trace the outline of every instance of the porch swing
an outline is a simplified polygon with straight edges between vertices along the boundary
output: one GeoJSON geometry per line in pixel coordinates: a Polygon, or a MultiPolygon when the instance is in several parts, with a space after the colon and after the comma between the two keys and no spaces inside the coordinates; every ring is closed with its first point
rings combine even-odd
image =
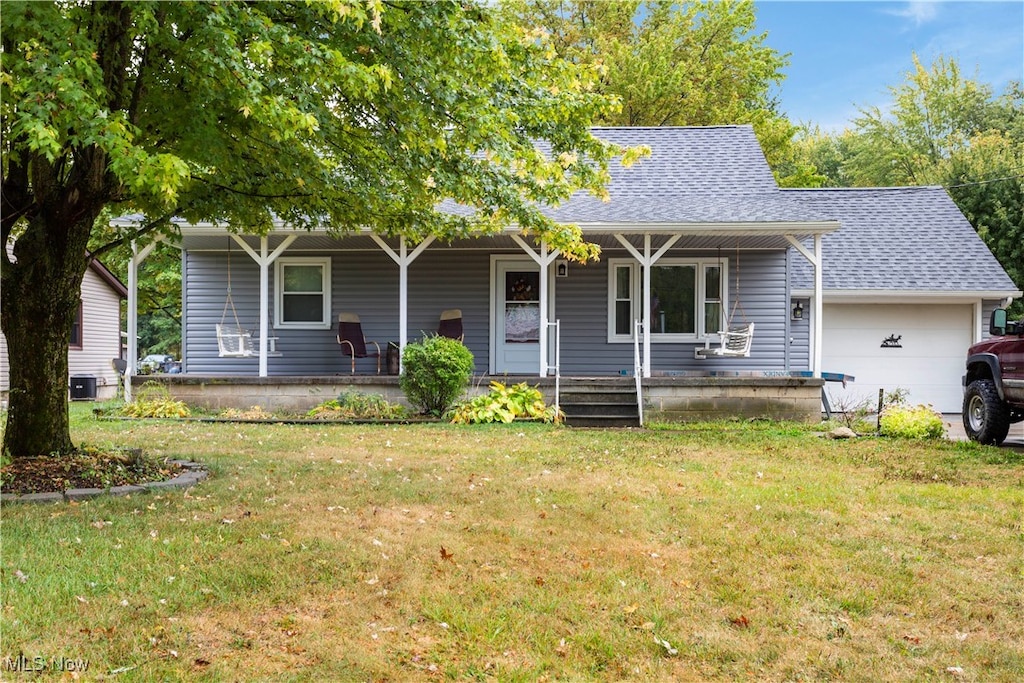
{"type": "Polygon", "coordinates": [[[221,320],[216,326],[219,357],[250,357],[254,355],[251,333],[240,325],[236,310],[233,301],[231,283],[231,237],[229,237],[227,255],[227,280],[226,297],[221,320]],[[229,308],[231,313],[233,324],[226,321],[229,308]]]}
{"type": "MultiPolygon", "coordinates": [[[[749,357],[752,344],[754,329],[754,323],[747,320],[739,297],[740,265],[740,256],[739,243],[737,239],[735,277],[735,287],[736,295],[732,310],[725,330],[718,333],[720,340],[720,346],[712,348],[707,339],[703,348],[698,347],[694,349],[694,359],[706,359],[710,357],[749,357]],[[738,308],[744,323],[736,326],[733,322],[738,308]]],[[[719,248],[719,273],[722,273],[721,262],[721,248],[719,248]]]]}

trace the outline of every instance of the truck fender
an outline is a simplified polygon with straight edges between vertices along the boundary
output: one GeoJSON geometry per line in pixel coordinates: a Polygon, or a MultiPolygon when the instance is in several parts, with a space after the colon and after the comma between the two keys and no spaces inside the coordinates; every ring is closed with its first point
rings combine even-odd
{"type": "Polygon", "coordinates": [[[986,373],[978,372],[978,366],[986,366],[988,370],[988,374],[992,379],[997,391],[1000,400],[1006,401],[1004,394],[1001,376],[1001,368],[999,359],[995,354],[987,353],[971,354],[966,361],[967,372],[962,378],[963,389],[965,390],[973,380],[986,376],[986,373]]]}

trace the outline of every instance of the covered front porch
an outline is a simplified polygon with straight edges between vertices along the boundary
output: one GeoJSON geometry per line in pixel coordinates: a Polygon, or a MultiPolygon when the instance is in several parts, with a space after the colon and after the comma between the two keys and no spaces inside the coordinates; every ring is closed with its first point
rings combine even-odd
{"type": "MultiPolygon", "coordinates": [[[[511,229],[500,235],[440,243],[428,238],[416,244],[363,231],[339,238],[324,231],[294,231],[283,225],[264,236],[238,235],[216,226],[181,226],[183,259],[183,381],[205,378],[221,383],[232,377],[245,387],[251,379],[323,378],[336,382],[355,381],[336,341],[336,322],[341,312],[359,313],[367,338],[400,348],[423,334],[434,333],[441,309],[460,308],[465,318],[465,342],[476,356],[479,377],[524,376],[535,382],[553,377],[634,376],[647,379],[709,376],[720,371],[767,374],[800,370],[820,375],[821,235],[837,227],[829,221],[796,223],[692,224],[657,226],[584,225],[586,238],[602,246],[602,260],[585,266],[560,259],[558,252],[511,229]],[[315,293],[315,320],[288,320],[286,280],[292,267],[316,272],[324,284],[315,293]],[[718,333],[740,317],[758,325],[753,347],[740,357],[697,358],[694,351],[720,343],[718,333]],[[813,324],[791,312],[791,293],[787,276],[789,256],[807,259],[815,271],[815,291],[808,299],[813,324]],[[226,357],[218,351],[215,327],[226,321],[249,327],[254,346],[249,354],[226,357]],[[665,304],[665,276],[689,277],[685,315],[665,304]],[[522,314],[526,308],[533,322],[526,334],[510,330],[511,312],[522,314]],[[524,301],[513,295],[523,281],[532,292],[524,301]]],[[[129,272],[128,373],[136,366],[136,277],[149,249],[137,250],[129,272]]],[[[376,362],[360,358],[356,373],[376,376],[376,362]]]]}

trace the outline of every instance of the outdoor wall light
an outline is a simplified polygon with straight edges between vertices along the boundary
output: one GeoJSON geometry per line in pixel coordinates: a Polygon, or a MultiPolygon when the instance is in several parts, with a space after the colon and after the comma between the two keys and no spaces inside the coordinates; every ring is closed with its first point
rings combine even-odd
{"type": "Polygon", "coordinates": [[[557,260],[556,263],[556,277],[562,278],[567,277],[568,273],[568,260],[557,260]]]}
{"type": "Polygon", "coordinates": [[[804,311],[803,306],[801,301],[797,301],[793,307],[792,312],[792,320],[802,320],[804,311]]]}

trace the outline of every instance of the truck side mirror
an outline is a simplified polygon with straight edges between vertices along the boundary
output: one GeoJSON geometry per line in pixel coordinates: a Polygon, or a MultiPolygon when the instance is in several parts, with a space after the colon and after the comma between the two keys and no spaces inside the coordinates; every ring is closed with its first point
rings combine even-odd
{"type": "Polygon", "coordinates": [[[992,336],[1003,336],[1006,334],[1007,320],[1007,314],[1006,309],[998,308],[993,310],[990,319],[989,334],[992,336]]]}

